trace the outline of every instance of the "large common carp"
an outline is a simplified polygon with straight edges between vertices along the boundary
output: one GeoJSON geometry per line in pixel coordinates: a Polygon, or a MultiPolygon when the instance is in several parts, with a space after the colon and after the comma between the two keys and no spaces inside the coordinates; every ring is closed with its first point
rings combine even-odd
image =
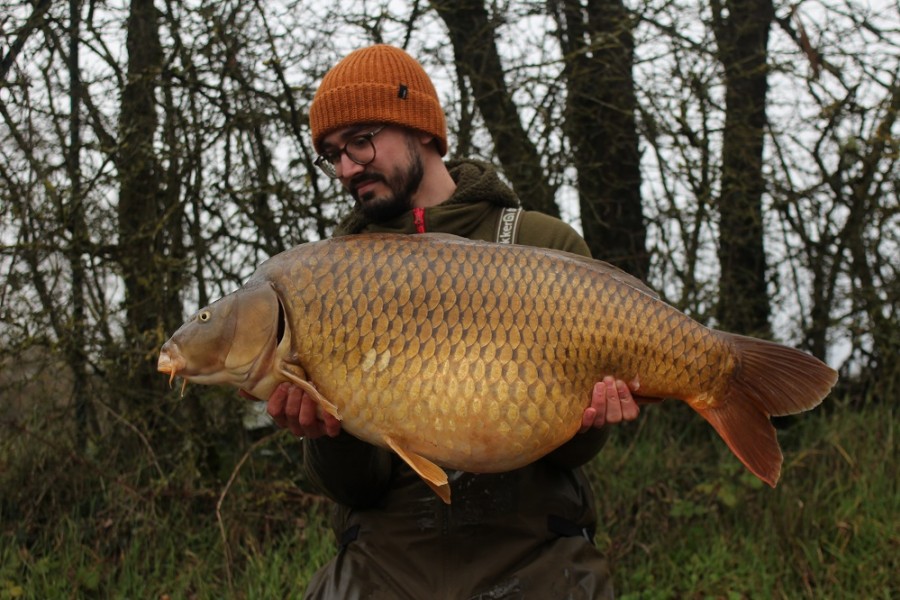
{"type": "Polygon", "coordinates": [[[783,458],[769,416],[799,413],[817,406],[836,382],[837,372],[810,355],[783,345],[708,329],[662,301],[640,281],[603,262],[547,249],[477,242],[446,235],[369,235],[347,236],[298,246],[264,262],[242,288],[197,312],[162,348],[157,369],[202,384],[231,384],[265,400],[280,381],[293,381],[314,396],[323,410],[339,418],[346,431],[370,443],[393,449],[448,503],[448,482],[442,467],[475,472],[500,472],[521,467],[552,451],[576,435],[594,383],[607,374],[637,385],[639,396],[682,399],[707,420],[749,470],[773,487],[779,478],[783,458]]]}

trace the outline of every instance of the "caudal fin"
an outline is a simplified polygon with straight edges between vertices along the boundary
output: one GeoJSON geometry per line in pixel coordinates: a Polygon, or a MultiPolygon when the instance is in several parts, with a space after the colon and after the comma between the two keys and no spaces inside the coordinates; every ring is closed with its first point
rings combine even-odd
{"type": "Polygon", "coordinates": [[[733,452],[752,473],[771,486],[775,486],[780,476],[783,456],[769,417],[796,414],[816,407],[826,397],[837,380],[837,372],[816,358],[799,350],[771,342],[743,336],[725,333],[735,352],[736,366],[725,392],[715,403],[714,407],[698,411],[715,429],[733,452]]]}

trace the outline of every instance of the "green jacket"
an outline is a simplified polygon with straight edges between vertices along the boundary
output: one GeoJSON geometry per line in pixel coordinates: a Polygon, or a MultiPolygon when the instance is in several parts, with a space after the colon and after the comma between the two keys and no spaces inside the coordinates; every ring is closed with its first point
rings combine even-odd
{"type": "MultiPolygon", "coordinates": [[[[479,475],[461,472],[449,472],[454,503],[446,505],[395,455],[343,433],[332,439],[304,440],[304,461],[309,478],[322,492],[337,502],[334,525],[341,547],[338,556],[317,573],[307,591],[307,598],[472,598],[517,597],[562,598],[571,593],[587,598],[611,596],[611,583],[606,562],[590,542],[596,525],[595,498],[580,468],[600,450],[607,436],[601,431],[591,429],[532,465],[507,473],[479,475]]],[[[458,187],[453,196],[438,206],[405,214],[392,221],[373,225],[354,212],[339,226],[339,235],[366,232],[416,233],[421,231],[450,233],[477,240],[496,241],[505,209],[518,207],[518,200],[489,164],[472,161],[447,163],[458,187]]],[[[572,228],[557,219],[535,212],[523,211],[518,220],[515,242],[590,255],[585,242],[572,228]]]]}

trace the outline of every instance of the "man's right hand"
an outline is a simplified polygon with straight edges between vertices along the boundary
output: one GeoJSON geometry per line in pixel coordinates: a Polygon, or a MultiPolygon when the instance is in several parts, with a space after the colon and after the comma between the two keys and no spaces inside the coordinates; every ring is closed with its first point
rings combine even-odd
{"type": "Polygon", "coordinates": [[[341,432],[341,422],[333,416],[318,410],[318,405],[312,397],[302,389],[290,383],[284,382],[277,386],[268,399],[267,404],[267,412],[279,427],[289,429],[294,435],[315,439],[325,436],[335,437],[341,432]]]}

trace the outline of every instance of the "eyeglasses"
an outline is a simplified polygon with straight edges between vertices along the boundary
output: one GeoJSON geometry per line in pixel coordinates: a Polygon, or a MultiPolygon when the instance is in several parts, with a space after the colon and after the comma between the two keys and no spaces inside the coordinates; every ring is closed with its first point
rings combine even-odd
{"type": "Polygon", "coordinates": [[[376,156],[376,149],[372,139],[387,126],[383,125],[372,131],[352,138],[342,147],[333,151],[322,154],[315,159],[314,164],[318,167],[329,177],[333,179],[337,178],[337,167],[341,161],[341,155],[346,154],[354,163],[364,166],[374,161],[376,156]]]}

